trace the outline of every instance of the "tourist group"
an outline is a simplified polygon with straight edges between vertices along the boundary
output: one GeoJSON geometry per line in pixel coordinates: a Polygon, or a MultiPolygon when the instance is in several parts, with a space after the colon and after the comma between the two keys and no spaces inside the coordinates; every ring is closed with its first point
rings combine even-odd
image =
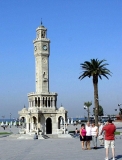
{"type": "MultiPolygon", "coordinates": [[[[107,123],[104,125],[100,123],[99,122],[97,127],[94,122],[90,124],[88,121],[85,126],[85,124],[83,124],[81,125],[80,134],[80,138],[82,149],[83,150],[91,150],[91,143],[90,143],[92,140],[93,148],[93,149],[97,149],[97,140],[98,138],[100,142],[100,146],[104,146],[106,150],[106,156],[105,160],[108,160],[109,147],[111,147],[112,151],[113,160],[115,160],[115,138],[114,133],[116,129],[115,125],[113,124],[111,119],[109,119],[107,123]]],[[[76,130],[76,135],[77,133],[77,128],[76,130]]]]}

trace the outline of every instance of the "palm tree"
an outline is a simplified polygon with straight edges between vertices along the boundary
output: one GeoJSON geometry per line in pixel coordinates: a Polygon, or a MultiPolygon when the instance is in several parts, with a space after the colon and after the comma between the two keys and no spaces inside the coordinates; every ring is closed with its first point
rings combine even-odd
{"type": "Polygon", "coordinates": [[[84,106],[88,107],[87,108],[88,118],[88,122],[90,120],[89,115],[90,112],[89,108],[92,104],[92,102],[91,102],[87,101],[89,102],[84,102],[84,106]]]}
{"type": "Polygon", "coordinates": [[[81,68],[83,71],[79,78],[81,80],[85,78],[86,77],[93,77],[94,94],[94,98],[95,112],[95,124],[98,125],[98,121],[99,105],[98,89],[98,78],[102,79],[102,76],[107,77],[105,78],[109,79],[108,76],[108,75],[112,76],[111,75],[110,69],[109,71],[106,67],[108,64],[106,63],[102,63],[106,61],[105,59],[104,61],[104,59],[100,61],[97,59],[92,59],[89,61],[85,61],[85,62],[80,64],[81,68]]]}

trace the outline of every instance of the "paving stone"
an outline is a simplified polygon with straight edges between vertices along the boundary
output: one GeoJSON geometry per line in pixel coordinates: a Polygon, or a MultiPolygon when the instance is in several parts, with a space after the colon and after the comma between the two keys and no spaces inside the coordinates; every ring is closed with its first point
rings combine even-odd
{"type": "MultiPolygon", "coordinates": [[[[36,159],[43,160],[104,160],[105,154],[105,149],[102,147],[99,147],[99,141],[98,142],[98,146],[99,148],[96,150],[82,150],[81,147],[81,143],[79,139],[80,138],[68,138],[62,139],[64,138],[56,139],[50,139],[30,140],[25,140],[17,139],[16,135],[15,137],[9,136],[11,137],[6,137],[0,138],[0,160],[38,160],[36,159]]],[[[122,160],[122,139],[120,139],[120,136],[116,136],[116,142],[115,140],[116,150],[116,157],[120,160],[122,160]]],[[[110,148],[109,159],[110,159],[112,154],[110,148]]],[[[14,128],[15,132],[16,134],[16,128],[14,128]]]]}
{"type": "MultiPolygon", "coordinates": [[[[86,160],[100,160],[104,159],[105,155],[105,149],[102,147],[100,147],[96,150],[81,150],[81,141],[80,143],[79,139],[54,139],[34,140],[21,140],[5,138],[1,138],[0,141],[0,160],[34,160],[38,159],[43,160],[86,160]]],[[[121,150],[122,139],[116,139],[116,156],[120,157],[119,160],[122,160],[122,148],[121,150]]],[[[111,150],[110,152],[110,159],[111,157],[111,150]]]]}

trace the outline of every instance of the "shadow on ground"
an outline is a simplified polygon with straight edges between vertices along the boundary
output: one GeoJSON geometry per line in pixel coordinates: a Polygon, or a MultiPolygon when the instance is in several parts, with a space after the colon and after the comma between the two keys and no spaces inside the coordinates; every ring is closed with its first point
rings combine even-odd
{"type": "Polygon", "coordinates": [[[99,146],[101,147],[97,147],[97,149],[103,149],[105,147],[103,146],[99,146]]]}
{"type": "Polygon", "coordinates": [[[116,157],[117,159],[121,159],[122,157],[122,155],[117,155],[116,157]]]}

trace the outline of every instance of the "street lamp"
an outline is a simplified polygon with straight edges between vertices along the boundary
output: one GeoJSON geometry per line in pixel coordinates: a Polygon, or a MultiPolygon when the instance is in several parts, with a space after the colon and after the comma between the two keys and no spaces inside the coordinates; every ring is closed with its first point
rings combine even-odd
{"type": "Polygon", "coordinates": [[[90,115],[89,117],[90,111],[89,107],[92,105],[92,100],[91,102],[87,101],[89,102],[85,102],[84,105],[84,110],[85,108],[88,114],[88,121],[90,121],[90,115]]]}
{"type": "Polygon", "coordinates": [[[88,107],[84,105],[84,109],[86,109],[88,116],[88,122],[89,120],[89,116],[90,110],[89,112],[89,107],[88,107]]]}
{"type": "MultiPolygon", "coordinates": [[[[120,102],[118,105],[120,113],[119,111],[119,113],[121,120],[122,118],[122,108],[119,107],[122,105],[120,102]]],[[[115,109],[115,111],[118,111],[118,109],[115,109]]]]}
{"type": "MultiPolygon", "coordinates": [[[[122,115],[122,108],[119,107],[122,105],[122,104],[118,104],[119,110],[121,113],[122,115]]],[[[114,110],[117,111],[117,109],[114,110]]]]}
{"type": "Polygon", "coordinates": [[[122,118],[122,108],[119,107],[122,105],[122,104],[118,104],[120,113],[120,118],[122,118]]]}

